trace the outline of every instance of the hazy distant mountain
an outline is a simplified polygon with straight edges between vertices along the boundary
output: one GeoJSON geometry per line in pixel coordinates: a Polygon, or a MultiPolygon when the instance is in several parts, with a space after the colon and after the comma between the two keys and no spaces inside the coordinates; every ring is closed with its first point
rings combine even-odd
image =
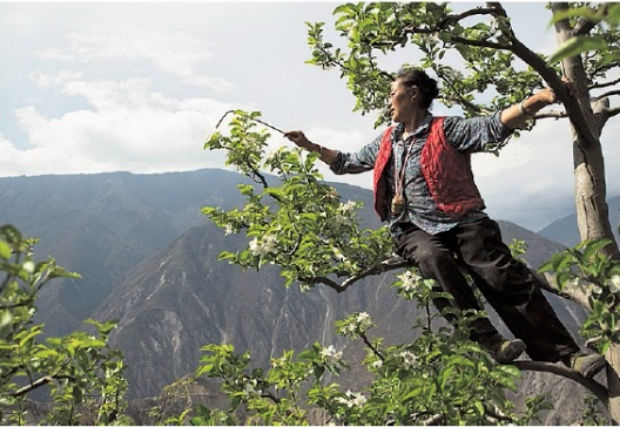
{"type": "MultiPolygon", "coordinates": [[[[577,225],[576,213],[572,214],[554,221],[539,231],[538,234],[546,238],[562,244],[566,246],[574,246],[580,242],[580,237],[577,225]]],[[[607,200],[611,227],[617,242],[620,242],[620,236],[618,233],[618,228],[620,224],[620,196],[618,196],[607,200]]]]}
{"type": "MultiPolygon", "coordinates": [[[[315,341],[340,346],[354,361],[363,358],[363,348],[333,335],[333,322],[351,312],[365,310],[375,317],[379,326],[375,333],[394,343],[413,338],[410,326],[417,315],[413,304],[399,299],[389,285],[393,279],[391,273],[361,282],[342,294],[321,286],[302,296],[296,286],[286,290],[275,268],[259,272],[245,271],[217,260],[217,254],[223,250],[236,250],[246,243],[241,236],[226,237],[199,212],[202,205],[213,205],[229,208],[243,202],[234,184],[248,181],[236,173],[219,170],[203,170],[191,172],[150,175],[135,175],[127,173],[9,178],[0,178],[0,217],[3,223],[12,222],[27,234],[43,239],[36,249],[38,258],[53,254],[60,264],[82,273],[83,280],[52,284],[40,298],[38,319],[46,322],[48,331],[57,334],[75,329],[85,317],[119,318],[119,327],[112,336],[113,343],[123,350],[129,369],[131,397],[150,396],[158,393],[162,385],[195,369],[200,346],[212,342],[231,342],[240,350],[252,350],[255,362],[264,366],[270,357],[288,348],[301,349],[315,341]]],[[[537,266],[563,247],[512,223],[499,221],[507,244],[515,237],[529,243],[527,258],[530,265],[537,266]]],[[[334,184],[344,200],[362,200],[365,205],[359,215],[364,226],[376,227],[380,224],[372,211],[372,195],[370,191],[343,184],[334,184]]],[[[569,388],[556,396],[559,400],[582,396],[571,383],[557,382],[557,377],[529,373],[524,376],[524,388],[555,386],[554,391],[569,388]]],[[[553,297],[551,301],[563,321],[574,331],[583,318],[583,310],[553,297]]],[[[344,386],[356,384],[365,377],[356,368],[338,380],[344,386]]],[[[571,401],[571,408],[579,409],[578,401],[571,401]]]]}
{"type": "Polygon", "coordinates": [[[230,208],[236,192],[234,185],[243,181],[241,175],[221,170],[202,170],[193,172],[146,175],[136,175],[124,172],[88,175],[48,176],[5,178],[0,179],[0,217],[2,223],[14,223],[24,234],[42,239],[35,249],[38,258],[53,256],[60,264],[81,274],[82,280],[57,282],[42,292],[37,319],[46,323],[48,332],[56,334],[69,332],[80,326],[80,322],[89,316],[96,307],[136,264],[168,243],[190,227],[208,221],[200,212],[200,206],[208,203],[230,208]]]}

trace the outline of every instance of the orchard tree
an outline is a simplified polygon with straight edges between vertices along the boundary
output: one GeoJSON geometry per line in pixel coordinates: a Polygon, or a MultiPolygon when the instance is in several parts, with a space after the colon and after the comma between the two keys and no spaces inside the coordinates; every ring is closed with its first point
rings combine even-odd
{"type": "Polygon", "coordinates": [[[611,241],[603,250],[609,255],[620,260],[620,255],[609,225],[603,160],[599,136],[608,119],[620,114],[620,108],[610,108],[609,97],[620,94],[620,79],[606,78],[620,69],[620,35],[618,31],[620,8],[619,3],[587,4],[551,3],[552,19],[560,46],[557,52],[549,58],[537,53],[522,43],[514,32],[510,20],[500,3],[491,3],[454,14],[446,3],[349,3],[337,7],[335,28],[347,43],[347,49],[336,48],[323,38],[324,23],[309,24],[308,38],[312,53],[311,63],[325,68],[338,68],[356,98],[355,109],[363,114],[373,111],[382,112],[375,125],[387,123],[389,119],[386,101],[389,97],[389,85],[395,75],[379,68],[378,58],[400,49],[415,46],[423,56],[418,66],[432,70],[442,84],[441,102],[449,107],[459,105],[467,117],[503,109],[520,101],[545,84],[552,88],[564,107],[562,111],[540,112],[527,127],[531,131],[540,119],[568,119],[573,135],[575,189],[579,228],[582,240],[606,238],[611,241]],[[458,53],[463,61],[457,69],[443,63],[444,54],[450,50],[458,53]],[[577,97],[570,97],[561,81],[564,75],[576,85],[577,97]],[[490,102],[480,103],[475,98],[488,89],[495,95],[490,102]],[[526,70],[518,71],[515,67],[518,58],[528,66],[526,70]],[[604,93],[592,93],[604,88],[604,93]]]}
{"type": "Polygon", "coordinates": [[[27,398],[34,390],[46,388],[52,403],[50,409],[43,422],[49,425],[73,425],[77,423],[96,425],[126,424],[132,421],[123,413],[128,403],[123,399],[128,386],[123,374],[125,368],[120,351],[108,347],[107,337],[115,326],[115,322],[86,321],[95,327],[96,335],[78,331],[63,337],[51,337],[41,340],[45,325],[34,323],[37,296],[43,287],[55,278],[80,278],[77,274],[58,266],[53,259],[35,262],[32,249],[37,240],[23,237],[19,230],[10,225],[0,226],[0,424],[23,425],[31,421],[26,419],[27,398]]]}
{"type": "MultiPolygon", "coordinates": [[[[534,131],[539,120],[566,119],[573,135],[575,189],[581,244],[553,257],[542,269],[549,279],[542,284],[549,290],[584,305],[589,315],[581,330],[590,345],[606,356],[609,363],[606,385],[585,378],[562,366],[545,362],[519,361],[513,364],[520,369],[545,371],[571,378],[588,388],[609,410],[614,423],[620,422],[619,346],[620,254],[609,224],[600,133],[607,121],[620,113],[620,108],[611,108],[609,98],[619,94],[620,79],[612,78],[620,63],[619,33],[620,5],[613,3],[599,5],[552,3],[549,17],[558,35],[559,48],[551,58],[538,54],[517,39],[505,10],[500,4],[491,3],[454,14],[446,4],[422,3],[362,3],[341,5],[335,9],[336,27],[347,48],[337,48],[323,37],[324,23],[308,24],[308,39],[312,52],[310,63],[326,68],[337,68],[356,98],[355,110],[363,113],[378,112],[376,126],[389,122],[386,103],[393,74],[380,68],[378,58],[403,48],[417,47],[423,56],[417,66],[432,70],[442,84],[442,103],[449,107],[459,105],[468,117],[502,109],[520,101],[545,84],[553,88],[564,108],[560,111],[543,111],[536,116],[522,131],[534,131]],[[451,49],[463,59],[459,69],[445,64],[443,57],[451,49]],[[575,82],[577,97],[570,97],[561,81],[563,75],[575,82]],[[491,101],[483,103],[480,95],[489,89],[494,95],[491,101]],[[524,63],[527,69],[517,70],[518,59],[524,63]]],[[[283,148],[265,156],[264,150],[269,133],[255,129],[260,113],[237,111],[227,135],[217,132],[205,144],[206,148],[228,150],[227,162],[260,185],[242,185],[239,190],[248,199],[243,208],[226,211],[213,207],[204,208],[204,212],[228,233],[244,232],[250,240],[247,249],[234,253],[223,253],[222,258],[240,266],[260,269],[266,263],[279,265],[287,286],[295,282],[305,291],[320,283],[341,292],[361,279],[408,266],[392,255],[389,234],[385,227],[374,230],[361,230],[355,218],[356,202],[341,203],[335,191],[325,184],[314,166],[317,156],[283,148]],[[269,187],[264,172],[273,172],[281,178],[281,185],[269,187]]],[[[437,416],[437,422],[476,422],[466,417],[467,409],[454,418],[437,416]]],[[[482,404],[484,415],[498,403],[485,400],[482,404]]],[[[217,354],[231,350],[211,348],[217,354]]]]}
{"type": "MultiPolygon", "coordinates": [[[[361,339],[368,348],[367,367],[374,380],[366,390],[344,392],[335,384],[326,384],[325,372],[336,373],[345,366],[337,349],[316,345],[294,358],[292,353],[284,353],[280,359],[273,359],[269,372],[249,368],[250,354],[237,355],[230,345],[211,345],[204,348],[207,353],[197,374],[221,378],[223,391],[230,397],[231,406],[228,412],[201,407],[193,419],[196,424],[236,424],[234,409],[242,405],[256,423],[300,424],[308,421],[305,407],[315,405],[323,410],[327,420],[348,424],[431,424],[530,423],[548,403],[540,396],[529,397],[525,413],[516,412],[504,394],[505,389],[513,389],[519,370],[546,371],[575,380],[592,392],[608,408],[610,404],[609,389],[592,379],[587,379],[563,365],[546,362],[516,361],[512,367],[495,364],[477,344],[467,339],[466,324],[484,313],[448,313],[459,319],[454,330],[434,326],[429,302],[438,296],[450,298],[449,294],[433,292],[432,282],[421,277],[416,269],[392,254],[392,244],[386,226],[373,230],[360,228],[356,214],[359,204],[352,201],[342,202],[333,188],[324,183],[315,165],[318,155],[282,147],[265,156],[269,133],[256,127],[261,113],[237,111],[229,124],[230,131],[213,133],[204,148],[226,150],[228,163],[253,180],[254,184],[240,184],[239,189],[246,200],[242,207],[226,211],[217,207],[205,207],[202,211],[228,234],[243,233],[250,239],[246,248],[236,252],[221,252],[220,258],[242,267],[260,269],[267,264],[278,265],[287,286],[297,283],[303,293],[323,284],[341,293],[362,279],[400,269],[409,268],[395,279],[394,285],[403,298],[416,300],[427,315],[413,324],[422,334],[413,342],[385,348],[380,337],[372,340],[367,334],[374,322],[364,313],[356,313],[337,325],[338,332],[361,339]],[[277,185],[269,185],[265,172],[275,173],[280,179],[277,185]]],[[[556,291],[567,297],[583,288],[593,309],[585,323],[583,332],[603,352],[609,347],[620,343],[616,313],[620,296],[620,266],[599,250],[608,241],[589,241],[555,256],[543,268],[554,272],[556,291]]],[[[514,245],[515,256],[523,251],[520,245],[514,245]]]]}
{"type": "MultiPolygon", "coordinates": [[[[549,59],[522,43],[513,30],[510,18],[500,3],[490,3],[454,14],[447,4],[423,3],[349,3],[335,8],[336,21],[335,28],[347,43],[347,49],[339,49],[323,39],[323,23],[309,24],[309,43],[312,49],[312,58],[309,62],[325,68],[338,68],[357,100],[355,109],[362,112],[383,111],[376,124],[385,123],[388,119],[385,102],[389,94],[389,83],[395,76],[379,68],[377,58],[403,48],[417,47],[423,56],[419,64],[422,68],[432,69],[442,83],[443,102],[446,106],[459,105],[468,117],[495,111],[519,102],[544,84],[552,88],[563,106],[564,110],[538,113],[526,130],[534,130],[538,120],[566,119],[572,131],[572,140],[575,199],[579,229],[582,241],[605,239],[608,243],[601,248],[603,253],[619,262],[620,254],[609,222],[603,156],[599,137],[607,121],[620,113],[620,108],[610,108],[610,97],[620,95],[620,34],[618,28],[620,21],[620,3],[550,3],[550,22],[554,25],[559,47],[549,59]],[[446,65],[442,59],[448,50],[457,52],[462,60],[460,68],[446,65]],[[563,75],[575,83],[577,97],[570,97],[561,81],[563,75]],[[476,100],[487,88],[495,95],[490,102],[482,103],[476,100]],[[518,59],[528,68],[519,72],[515,66],[518,59]]],[[[614,419],[620,420],[620,385],[617,381],[620,370],[620,347],[609,346],[605,356],[615,372],[608,371],[608,382],[612,390],[614,419]]],[[[594,309],[592,299],[575,286],[571,293],[590,310],[594,309]]]]}

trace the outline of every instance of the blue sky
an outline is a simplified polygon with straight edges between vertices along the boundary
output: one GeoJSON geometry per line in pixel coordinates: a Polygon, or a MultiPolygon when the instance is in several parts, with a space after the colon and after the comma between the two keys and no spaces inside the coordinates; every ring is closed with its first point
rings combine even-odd
{"type": "MultiPolygon", "coordinates": [[[[0,84],[3,100],[0,106],[0,176],[83,173],[124,170],[139,173],[190,170],[208,167],[224,167],[222,153],[202,151],[202,143],[224,111],[232,108],[259,109],[266,120],[283,129],[303,129],[311,140],[344,151],[356,150],[375,137],[374,116],[363,117],[351,111],[354,101],[339,73],[304,64],[309,57],[305,21],[325,21],[330,29],[335,3],[140,3],[0,3],[0,54],[4,61],[0,84]]],[[[511,143],[499,158],[486,154],[476,155],[473,162],[476,179],[492,216],[513,221],[535,230],[572,210],[573,187],[571,135],[565,122],[542,121],[533,132],[511,143]]],[[[513,3],[506,6],[519,37],[537,51],[549,53],[555,48],[554,32],[546,27],[550,16],[541,3],[513,3]]],[[[602,136],[610,196],[620,194],[620,145],[618,139],[620,117],[609,122],[602,136]]],[[[323,167],[325,178],[371,188],[370,174],[336,177],[323,167]]],[[[416,62],[415,51],[408,49],[383,61],[394,72],[402,62],[416,62]]],[[[433,111],[437,114],[459,114],[438,104],[433,111]]],[[[272,147],[288,143],[276,134],[271,140],[272,147]]],[[[328,29],[327,38],[337,40],[336,35],[328,29]]],[[[454,8],[464,8],[470,5],[459,3],[454,8]]]]}

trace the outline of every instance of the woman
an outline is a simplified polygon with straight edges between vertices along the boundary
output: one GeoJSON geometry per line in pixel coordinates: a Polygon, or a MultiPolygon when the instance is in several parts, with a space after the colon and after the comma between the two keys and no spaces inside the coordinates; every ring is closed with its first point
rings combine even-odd
{"type": "Polygon", "coordinates": [[[459,266],[464,267],[485,297],[518,339],[505,340],[487,319],[478,319],[471,324],[471,337],[487,349],[499,363],[509,363],[525,350],[533,360],[561,362],[590,378],[606,364],[601,355],[581,352],[542,294],[535,278],[527,267],[512,258],[509,248],[502,242],[499,226],[484,213],[484,203],[474,182],[469,159],[470,153],[484,150],[486,145],[500,142],[541,108],[556,101],[552,89],[544,89],[518,104],[489,116],[466,119],[458,117],[433,117],[427,109],[438,94],[437,83],[420,69],[403,69],[392,84],[390,94],[391,117],[395,125],[388,128],[372,142],[355,153],[342,153],[310,142],[301,131],[287,132],[285,136],[302,148],[320,153],[320,157],[336,174],[357,173],[374,169],[375,210],[383,221],[389,221],[391,234],[398,254],[418,267],[423,276],[435,279],[440,290],[451,293],[453,299],[437,298],[434,302],[438,309],[449,306],[459,309],[481,309],[459,266]]]}

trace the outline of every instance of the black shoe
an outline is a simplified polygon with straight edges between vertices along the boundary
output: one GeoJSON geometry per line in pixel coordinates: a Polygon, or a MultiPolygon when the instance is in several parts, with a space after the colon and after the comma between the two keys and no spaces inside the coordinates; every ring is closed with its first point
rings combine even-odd
{"type": "Polygon", "coordinates": [[[597,374],[606,364],[606,360],[602,355],[594,353],[589,354],[579,351],[578,352],[571,354],[567,361],[562,361],[565,365],[578,372],[586,378],[590,378],[597,374]]]}
{"type": "Polygon", "coordinates": [[[483,345],[497,362],[503,364],[510,363],[520,356],[526,348],[526,344],[520,339],[513,339],[511,340],[500,340],[487,345],[483,345]]]}

